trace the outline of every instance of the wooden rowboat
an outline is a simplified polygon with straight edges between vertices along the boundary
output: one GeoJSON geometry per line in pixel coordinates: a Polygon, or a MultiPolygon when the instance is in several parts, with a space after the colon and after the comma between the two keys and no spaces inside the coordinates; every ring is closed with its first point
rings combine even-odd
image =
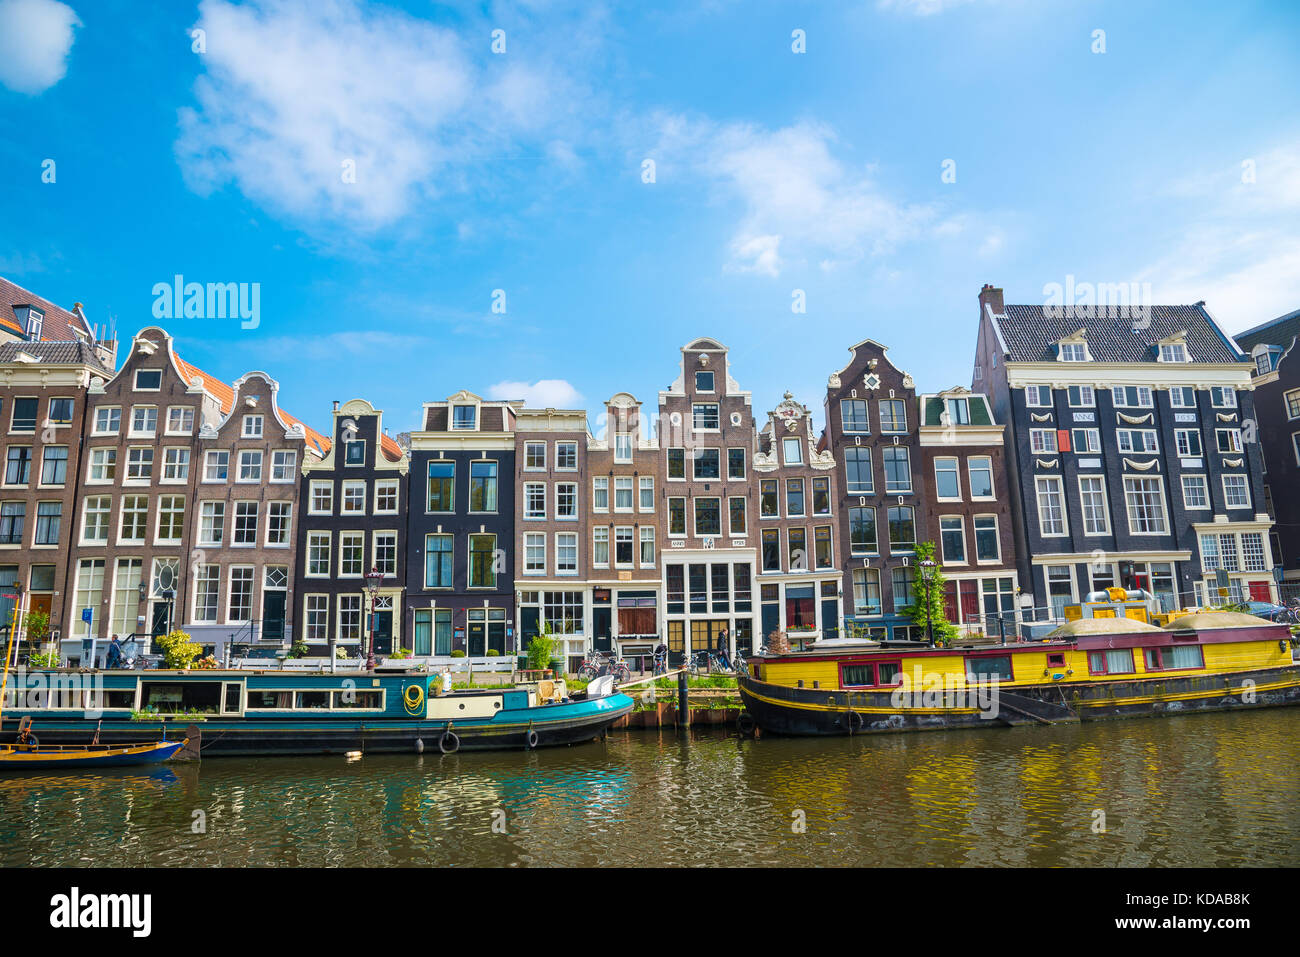
{"type": "Polygon", "coordinates": [[[152,742],[135,745],[76,745],[34,746],[18,744],[0,745],[0,771],[33,769],[50,770],[68,768],[103,767],[159,763],[167,760],[188,744],[189,738],[172,742],[152,742]]]}

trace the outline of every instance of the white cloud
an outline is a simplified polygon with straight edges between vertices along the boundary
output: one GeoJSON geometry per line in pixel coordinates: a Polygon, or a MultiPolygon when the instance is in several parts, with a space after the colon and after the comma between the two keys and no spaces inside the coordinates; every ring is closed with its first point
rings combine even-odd
{"type": "Polygon", "coordinates": [[[33,95],[38,94],[58,83],[66,73],[68,55],[74,42],[74,29],[82,24],[72,8],[55,0],[0,0],[0,83],[17,92],[33,95]]]}
{"type": "Polygon", "coordinates": [[[541,379],[531,383],[520,381],[503,381],[490,386],[488,391],[489,397],[498,400],[523,399],[529,407],[564,409],[580,408],[582,397],[573,385],[562,379],[541,379]]]}
{"type": "Polygon", "coordinates": [[[673,115],[659,115],[653,119],[658,141],[654,150],[659,182],[670,184],[678,177],[700,177],[711,184],[725,201],[740,202],[744,211],[729,244],[728,270],[777,276],[790,262],[815,261],[824,269],[888,252],[896,245],[922,236],[936,219],[936,210],[929,205],[904,203],[889,196],[876,184],[871,167],[849,165],[832,152],[836,141],[831,128],[808,121],[774,131],[739,123],[722,125],[673,115]]]}
{"type": "Polygon", "coordinates": [[[972,0],[878,0],[877,8],[883,11],[894,11],[907,12],[920,16],[931,16],[970,2],[972,0]]]}
{"type": "Polygon", "coordinates": [[[195,83],[196,106],[182,110],[176,152],[189,186],[203,195],[231,183],[266,209],[307,226],[337,224],[362,230],[379,229],[416,212],[424,201],[464,189],[490,159],[518,137],[546,143],[562,138],[564,122],[556,113],[581,100],[552,66],[512,47],[508,58],[492,56],[477,23],[464,25],[464,36],[399,11],[361,6],[354,0],[267,0],[238,6],[224,0],[201,0],[197,26],[206,31],[206,52],[198,56],[205,71],[195,83]]]}

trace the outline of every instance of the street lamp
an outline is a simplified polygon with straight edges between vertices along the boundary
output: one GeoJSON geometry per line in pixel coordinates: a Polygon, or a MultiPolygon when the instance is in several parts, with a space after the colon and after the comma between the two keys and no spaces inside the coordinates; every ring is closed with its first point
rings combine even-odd
{"type": "Polygon", "coordinates": [[[925,585],[927,636],[928,642],[932,647],[934,643],[931,595],[931,590],[937,566],[933,560],[927,559],[920,562],[922,578],[925,585]]]}
{"type": "Polygon", "coordinates": [[[375,629],[375,604],[379,589],[383,579],[383,573],[378,570],[376,566],[372,566],[372,570],[366,575],[366,590],[370,600],[370,631],[366,663],[366,671],[373,671],[375,667],[374,651],[375,629]]]}

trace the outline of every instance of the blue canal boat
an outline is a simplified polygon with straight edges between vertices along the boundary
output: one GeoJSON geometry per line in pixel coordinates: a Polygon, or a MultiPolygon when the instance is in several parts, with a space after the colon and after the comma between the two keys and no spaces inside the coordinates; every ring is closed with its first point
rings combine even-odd
{"type": "Polygon", "coordinates": [[[0,771],[22,770],[26,771],[55,772],[70,768],[99,768],[160,763],[169,759],[190,742],[186,739],[172,742],[163,741],[132,745],[74,745],[42,746],[36,743],[0,745],[0,771]]]}
{"type": "MultiPolygon", "coordinates": [[[[589,695],[569,695],[563,680],[530,682],[508,689],[444,692],[440,676],[423,672],[369,672],[305,673],[277,670],[102,671],[38,670],[11,674],[4,717],[29,717],[38,724],[42,745],[81,744],[97,731],[100,744],[121,745],[186,728],[191,722],[200,722],[203,756],[295,755],[360,752],[381,753],[535,748],[592,741],[633,708],[633,699],[592,682],[589,695]]],[[[12,726],[0,729],[0,742],[11,742],[12,726]]]]}

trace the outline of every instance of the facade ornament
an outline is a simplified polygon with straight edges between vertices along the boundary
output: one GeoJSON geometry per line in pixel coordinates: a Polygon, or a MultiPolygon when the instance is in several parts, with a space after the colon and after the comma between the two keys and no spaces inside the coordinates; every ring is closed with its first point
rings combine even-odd
{"type": "Polygon", "coordinates": [[[1242,467],[1244,463],[1244,459],[1239,458],[1235,459],[1223,459],[1223,464],[1228,467],[1237,468],[1242,467]]]}
{"type": "Polygon", "coordinates": [[[1154,459],[1144,462],[1137,462],[1126,457],[1123,460],[1126,467],[1135,469],[1141,471],[1148,471],[1157,466],[1158,460],[1154,459]]]}
{"type": "Polygon", "coordinates": [[[1052,460],[1036,459],[1035,461],[1037,466],[1044,468],[1059,468],[1059,460],[1052,460]]]}
{"type": "Polygon", "coordinates": [[[838,373],[832,373],[828,378],[828,387],[831,389],[839,389],[842,385],[841,379],[838,373]]]}
{"type": "Polygon", "coordinates": [[[1237,419],[1236,413],[1216,413],[1217,420],[1223,422],[1231,422],[1237,419]]]}
{"type": "Polygon", "coordinates": [[[1051,422],[1054,416],[1050,413],[1031,413],[1031,420],[1038,422],[1051,422]]]}
{"type": "Polygon", "coordinates": [[[1152,421],[1153,417],[1151,413],[1141,416],[1131,416],[1124,413],[1116,413],[1119,419],[1129,424],[1139,424],[1152,421]]]}
{"type": "Polygon", "coordinates": [[[873,372],[866,375],[863,380],[864,386],[869,390],[874,391],[879,389],[881,385],[881,378],[873,372]]]}

